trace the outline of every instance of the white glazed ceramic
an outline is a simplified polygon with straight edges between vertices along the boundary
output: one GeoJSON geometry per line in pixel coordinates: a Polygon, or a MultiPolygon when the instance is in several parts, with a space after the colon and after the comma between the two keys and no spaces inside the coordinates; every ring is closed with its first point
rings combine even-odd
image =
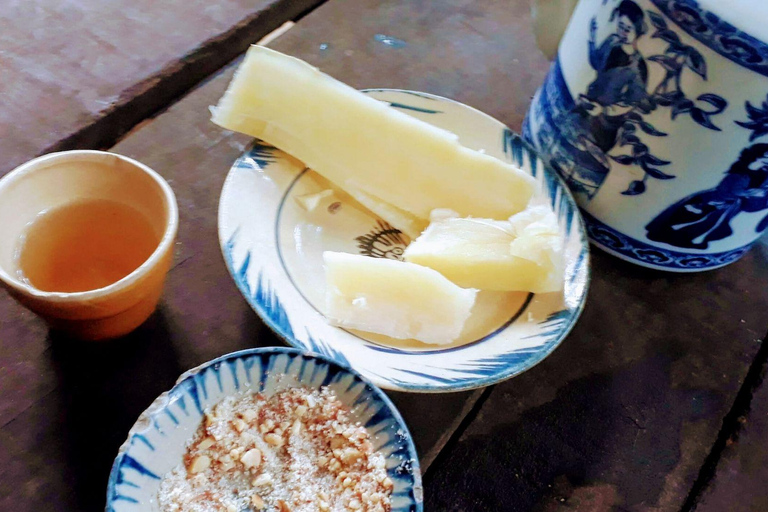
{"type": "Polygon", "coordinates": [[[584,214],[590,239],[598,246],[622,258],[644,266],[678,272],[696,271],[723,266],[741,257],[768,226],[768,21],[768,4],[760,0],[719,1],[697,2],[693,0],[580,0],[561,41],[555,62],[531,106],[522,133],[566,180],[584,214]]]}
{"type": "Polygon", "coordinates": [[[259,392],[268,397],[282,390],[302,386],[314,389],[328,385],[343,404],[350,408],[353,419],[361,423],[370,433],[375,449],[385,457],[388,476],[393,480],[392,512],[422,512],[423,495],[419,463],[411,436],[401,416],[387,396],[356,373],[321,357],[286,348],[273,347],[247,350],[226,355],[183,374],[173,388],[156,399],[140,417],[130,431],[115,460],[108,482],[106,512],[155,512],[159,510],[156,499],[162,476],[181,464],[186,446],[201,423],[205,411],[227,397],[259,392]]]}
{"type": "Polygon", "coordinates": [[[137,161],[117,154],[90,150],[75,150],[44,155],[20,166],[0,179],[0,282],[14,298],[39,315],[52,327],[82,339],[112,338],[128,333],[143,322],[154,310],[161,295],[165,277],[173,257],[173,246],[178,226],[178,211],[174,194],[167,182],[153,170],[137,161]],[[160,239],[157,249],[141,266],[124,278],[106,287],[75,293],[44,292],[19,279],[17,257],[20,238],[40,213],[83,199],[107,199],[129,205],[144,215],[151,223],[160,239]]]}
{"type": "Polygon", "coordinates": [[[389,389],[428,392],[453,391],[488,385],[521,373],[549,355],[569,332],[583,308],[587,290],[589,259],[586,236],[572,197],[554,172],[544,166],[522,140],[499,122],[471,108],[443,98],[407,91],[375,90],[368,93],[409,114],[456,133],[465,145],[514,162],[537,177],[541,199],[554,207],[562,229],[567,263],[564,294],[481,293],[461,343],[445,346],[426,345],[416,342],[387,342],[374,335],[348,331],[329,325],[321,313],[324,302],[325,280],[322,259],[324,249],[399,259],[408,240],[339,191],[310,214],[298,204],[296,197],[330,188],[330,184],[289,156],[258,141],[234,164],[223,188],[219,210],[219,235],[225,261],[243,295],[266,323],[290,345],[325,355],[355,369],[378,385],[389,389]]]}

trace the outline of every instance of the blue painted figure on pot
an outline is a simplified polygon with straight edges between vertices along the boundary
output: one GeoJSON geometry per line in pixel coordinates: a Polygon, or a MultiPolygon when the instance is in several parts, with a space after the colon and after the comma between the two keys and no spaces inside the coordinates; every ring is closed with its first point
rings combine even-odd
{"type": "MultiPolygon", "coordinates": [[[[683,199],[669,207],[651,221],[646,227],[647,235],[650,240],[661,242],[680,247],[702,249],[706,249],[710,242],[724,239],[732,235],[731,220],[742,212],[758,212],[768,208],[768,143],[759,143],[744,149],[739,158],[727,172],[725,176],[715,188],[696,193],[683,199]]],[[[766,222],[765,218],[758,225],[757,230],[762,231],[766,222]]]]}
{"type": "Polygon", "coordinates": [[[563,120],[563,136],[582,154],[576,154],[582,169],[569,177],[572,184],[590,195],[597,190],[610,170],[610,163],[606,155],[617,144],[619,132],[627,120],[627,116],[635,107],[647,113],[652,108],[646,90],[648,79],[648,70],[646,62],[637,48],[637,41],[647,30],[642,9],[630,0],[623,0],[613,11],[610,19],[616,22],[616,31],[598,46],[596,41],[597,23],[593,17],[590,25],[589,62],[597,74],[585,93],[580,95],[576,103],[563,120]]]}
{"type": "Polygon", "coordinates": [[[687,97],[682,88],[683,73],[687,68],[706,80],[706,61],[694,47],[682,43],[677,35],[669,29],[664,19],[652,12],[647,13],[656,31],[650,36],[668,44],[662,53],[654,54],[646,59],[638,48],[638,40],[647,33],[646,13],[632,0],[622,0],[611,12],[609,21],[616,24],[614,30],[601,44],[597,44],[597,21],[593,17],[590,23],[588,46],[589,63],[597,75],[584,93],[579,95],[573,106],[561,114],[558,119],[564,140],[571,148],[570,155],[576,164],[565,175],[569,185],[575,192],[585,194],[589,200],[598,192],[611,168],[611,160],[620,164],[640,166],[644,173],[643,178],[630,183],[622,195],[637,195],[645,192],[648,177],[667,181],[676,177],[658,169],[671,163],[654,155],[638,133],[644,136],[661,137],[667,136],[643,118],[660,107],[668,107],[673,120],[681,114],[689,114],[694,122],[713,130],[720,130],[709,118],[721,113],[727,106],[727,101],[717,95],[709,93],[700,95],[695,102],[687,97]],[[649,93],[649,76],[648,61],[660,65],[664,70],[664,76],[649,93]],[[627,146],[631,151],[625,154],[614,154],[616,148],[627,146]]]}

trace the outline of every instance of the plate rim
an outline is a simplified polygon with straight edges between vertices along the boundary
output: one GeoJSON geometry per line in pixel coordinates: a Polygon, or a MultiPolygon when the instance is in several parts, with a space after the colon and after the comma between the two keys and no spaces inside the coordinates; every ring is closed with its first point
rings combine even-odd
{"type": "MultiPolygon", "coordinates": [[[[365,93],[376,92],[386,93],[391,92],[413,95],[450,103],[496,122],[521,145],[528,155],[529,159],[535,159],[540,163],[542,171],[557,184],[562,193],[573,208],[584,256],[584,282],[582,298],[576,308],[569,310],[571,321],[564,327],[557,340],[526,362],[525,367],[517,369],[511,367],[488,376],[476,378],[466,383],[429,385],[400,382],[396,384],[372,376],[367,378],[378,387],[394,391],[423,393],[427,394],[468,391],[485,387],[505,381],[520,375],[535,367],[554,352],[567,337],[575,326],[582,314],[586,304],[592,277],[591,260],[591,249],[584,219],[570,190],[560,176],[542,155],[518,133],[514,131],[501,121],[474,107],[452,99],[426,92],[394,88],[367,88],[358,90],[365,93]]],[[[231,241],[225,237],[223,232],[225,192],[238,170],[235,164],[252,146],[256,138],[252,138],[247,146],[232,164],[222,187],[218,203],[217,226],[220,250],[229,274],[242,296],[259,317],[281,341],[294,348],[318,354],[307,349],[300,343],[284,332],[250,295],[250,291],[244,289],[245,284],[239,279],[233,262],[227,253],[227,248],[231,241]]],[[[233,238],[239,232],[237,226],[229,237],[233,238]]]]}

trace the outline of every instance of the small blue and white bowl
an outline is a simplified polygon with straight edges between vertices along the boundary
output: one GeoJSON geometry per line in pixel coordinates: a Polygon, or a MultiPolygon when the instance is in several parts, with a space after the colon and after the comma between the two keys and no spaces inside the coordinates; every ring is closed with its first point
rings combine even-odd
{"type": "Polygon", "coordinates": [[[183,374],[171,390],[159,396],[148,409],[141,414],[118,453],[108,481],[106,512],[146,512],[159,510],[156,498],[162,477],[181,463],[187,444],[198,428],[207,409],[227,397],[259,392],[269,396],[283,390],[302,386],[315,389],[326,385],[335,392],[339,400],[351,410],[352,418],[365,426],[371,436],[375,449],[385,456],[388,475],[393,480],[392,512],[421,512],[423,497],[420,468],[414,444],[404,421],[388,397],[379,389],[355,372],[323,357],[288,348],[273,347],[241,351],[220,357],[183,374]]]}

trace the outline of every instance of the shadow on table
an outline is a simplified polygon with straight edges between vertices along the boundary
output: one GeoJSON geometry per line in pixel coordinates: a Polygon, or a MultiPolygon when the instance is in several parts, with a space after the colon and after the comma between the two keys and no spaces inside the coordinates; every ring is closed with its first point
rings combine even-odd
{"type": "MultiPolygon", "coordinates": [[[[623,368],[621,376],[594,374],[569,383],[567,387],[560,389],[552,401],[524,412],[513,421],[492,426],[481,435],[475,435],[459,444],[436,473],[430,473],[426,481],[426,507],[431,510],[457,511],[484,510],[527,511],[591,511],[624,510],[619,504],[658,503],[666,478],[680,462],[685,426],[712,413],[719,405],[718,396],[686,390],[668,390],[664,356],[623,368]],[[632,384],[655,380],[660,384],[655,388],[632,384]],[[658,396],[648,396],[649,389],[658,396]],[[663,402],[661,410],[655,406],[663,402]]],[[[505,412],[497,411],[497,415],[503,417],[505,412]]]]}
{"type": "Polygon", "coordinates": [[[105,342],[84,342],[68,339],[55,332],[48,333],[52,349],[52,363],[58,375],[62,416],[59,420],[62,429],[54,440],[62,446],[49,448],[58,451],[67,463],[74,486],[73,492],[79,511],[104,510],[107,480],[112,462],[129,429],[143,410],[161,393],[171,387],[183,369],[179,365],[168,321],[161,307],[134,332],[122,338],[105,342]]]}
{"type": "Polygon", "coordinates": [[[254,348],[273,347],[292,347],[270,329],[250,307],[243,308],[242,318],[238,326],[237,336],[233,337],[234,346],[228,347],[227,351],[215,354],[210,359],[223,355],[230,352],[254,348]]]}
{"type": "Polygon", "coordinates": [[[765,318],[766,290],[755,274],[766,267],[766,255],[760,247],[732,265],[713,272],[684,275],[667,274],[640,268],[593,250],[593,281],[584,313],[571,334],[553,354],[534,369],[496,387],[459,443],[438,459],[425,480],[425,503],[427,510],[454,511],[494,510],[537,511],[678,510],[688,493],[730,407],[759,344],[765,318]]]}

